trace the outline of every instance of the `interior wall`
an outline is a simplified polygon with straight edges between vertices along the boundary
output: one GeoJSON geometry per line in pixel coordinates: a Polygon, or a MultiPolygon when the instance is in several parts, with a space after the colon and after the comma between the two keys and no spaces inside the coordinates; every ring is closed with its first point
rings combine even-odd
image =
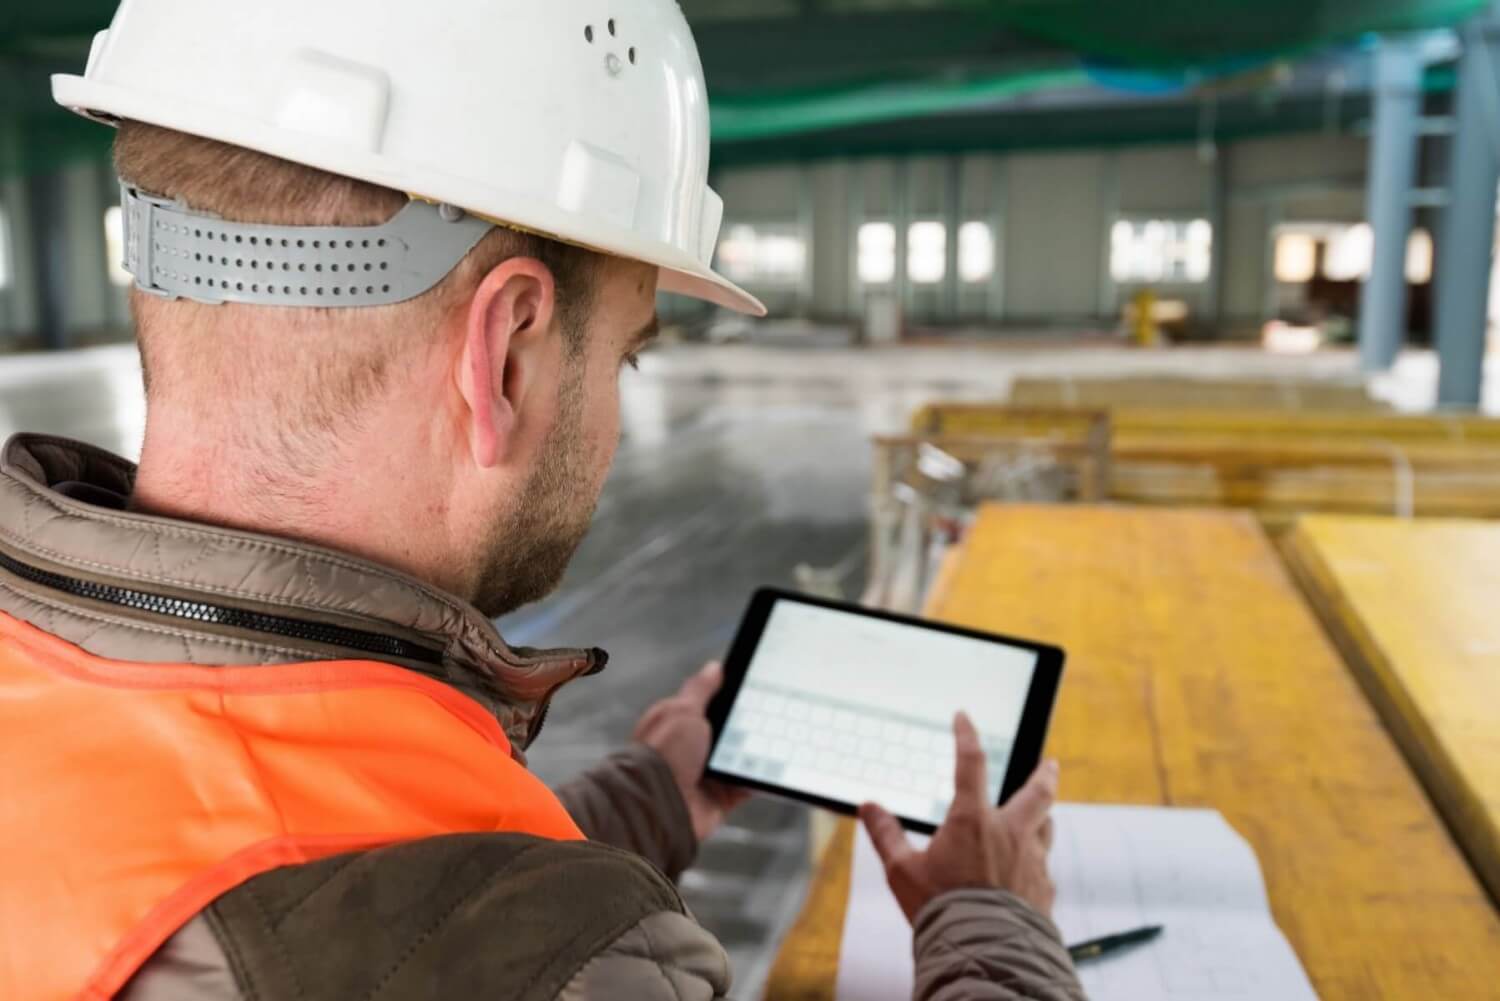
{"type": "Polygon", "coordinates": [[[10,261],[11,283],[0,291],[0,338],[36,345],[42,312],[35,225],[47,226],[46,243],[60,252],[59,266],[65,292],[57,306],[65,345],[117,340],[129,335],[130,319],[126,289],[113,285],[108,276],[104,211],[117,203],[118,189],[110,166],[103,164],[77,164],[45,178],[13,177],[0,182],[0,201],[8,228],[4,236],[10,261]],[[34,219],[33,187],[44,181],[59,193],[49,219],[34,219]]]}
{"type": "Polygon", "coordinates": [[[1225,323],[1233,327],[1258,325],[1265,317],[1272,278],[1270,233],[1276,222],[1271,205],[1263,199],[1231,199],[1227,206],[1225,232],[1215,236],[1228,241],[1223,258],[1226,263],[1223,310],[1225,323]]]}
{"type": "MultiPolygon", "coordinates": [[[[890,222],[897,233],[896,278],[885,292],[899,296],[912,323],[1038,326],[1112,323],[1134,288],[1116,287],[1109,273],[1109,230],[1120,217],[1209,218],[1217,222],[1214,240],[1222,242],[1222,274],[1215,284],[1167,286],[1160,293],[1187,300],[1195,315],[1213,315],[1217,306],[1228,329],[1262,323],[1274,301],[1271,234],[1282,221],[1355,221],[1363,216],[1366,141],[1361,137],[1312,135],[1249,140],[1218,148],[1217,161],[1190,144],[1100,151],[992,153],[822,161],[720,171],[713,180],[726,202],[726,223],[771,223],[799,227],[809,252],[803,280],[752,288],[777,315],[859,323],[872,290],[858,280],[856,234],[864,221],[890,222]],[[907,275],[907,239],[912,222],[937,221],[945,227],[948,254],[941,282],[916,284],[907,275]],[[987,222],[994,237],[995,270],[986,281],[964,281],[959,274],[958,235],[965,222],[987,222]]],[[[65,243],[68,296],[61,306],[70,343],[129,328],[126,294],[108,282],[102,215],[116,197],[107,164],[69,169],[56,178],[64,195],[59,219],[50,220],[65,243]]],[[[39,315],[27,180],[0,181],[0,199],[8,218],[12,283],[0,293],[0,337],[35,334],[39,315]]],[[[678,303],[666,302],[664,313],[676,316],[678,303]]]]}
{"type": "Polygon", "coordinates": [[[820,317],[844,317],[853,314],[853,270],[855,263],[848,234],[854,232],[853,165],[844,161],[828,161],[810,167],[812,189],[811,314],[820,317]]]}
{"type": "Polygon", "coordinates": [[[1007,200],[1006,320],[1023,323],[1092,321],[1099,314],[1110,211],[1115,165],[1113,155],[1100,153],[1022,154],[1009,158],[1007,200]]]}
{"type": "Polygon", "coordinates": [[[67,331],[80,333],[101,331],[109,326],[111,318],[109,299],[111,289],[106,268],[107,258],[103,220],[107,205],[101,195],[97,167],[90,164],[77,166],[64,171],[62,176],[63,196],[62,240],[66,253],[65,270],[68,293],[61,304],[63,324],[67,331]]]}
{"type": "Polygon", "coordinates": [[[725,171],[719,182],[728,221],[795,221],[803,218],[811,238],[807,288],[755,288],[775,311],[857,322],[871,293],[858,279],[856,235],[863,222],[891,222],[897,230],[897,276],[885,292],[899,296],[912,323],[1030,326],[1112,323],[1136,287],[1115,284],[1109,269],[1110,229],[1119,218],[1203,218],[1214,222],[1223,274],[1206,283],[1157,283],[1158,294],[1184,300],[1198,318],[1219,317],[1229,330],[1263,323],[1272,302],[1271,232],[1280,221],[1295,219],[1357,220],[1362,217],[1366,143],[1362,137],[1310,135],[1256,139],[1227,144],[1206,152],[1195,145],[1144,146],[1101,151],[979,153],[957,156],[886,157],[725,171]],[[907,279],[907,239],[912,222],[943,222],[949,242],[943,281],[920,285],[907,279]],[[963,282],[958,272],[958,232],[964,222],[987,222],[995,238],[996,269],[989,281],[963,282]]]}
{"type": "Polygon", "coordinates": [[[26,184],[22,178],[11,178],[0,183],[0,206],[3,210],[5,230],[0,236],[4,240],[9,262],[10,280],[8,285],[0,291],[0,338],[11,340],[35,330],[38,323],[35,293],[36,280],[30,240],[30,217],[26,184]]]}
{"type": "MultiPolygon", "coordinates": [[[[1214,219],[1216,166],[1213,155],[1204,155],[1197,147],[1176,146],[1124,149],[1117,156],[1118,190],[1114,218],[1214,219]]],[[[1160,296],[1186,302],[1193,315],[1207,317],[1213,309],[1214,282],[1150,283],[1160,296]]],[[[1111,312],[1117,312],[1121,304],[1140,290],[1142,282],[1117,285],[1111,312]]],[[[1226,222],[1216,226],[1215,239],[1226,239],[1226,222]]],[[[1104,266],[1108,268],[1108,246],[1104,266]]]]}
{"type": "MultiPolygon", "coordinates": [[[[957,205],[957,224],[982,223],[989,225],[994,247],[995,269],[989,280],[971,281],[955,278],[955,319],[961,322],[999,321],[1004,315],[1004,251],[1006,162],[1001,156],[977,154],[960,158],[957,165],[959,190],[957,205]]],[[[956,272],[958,260],[956,239],[952,244],[952,263],[956,272]]]]}
{"type": "MultiPolygon", "coordinates": [[[[727,171],[716,176],[718,191],[725,203],[724,231],[737,224],[778,223],[807,224],[804,185],[810,179],[810,170],[800,165],[790,165],[727,171]]],[[[750,285],[750,290],[760,298],[773,315],[804,315],[807,311],[812,290],[807,282],[802,283],[750,285]]],[[[816,233],[803,232],[804,241],[816,233]]]]}

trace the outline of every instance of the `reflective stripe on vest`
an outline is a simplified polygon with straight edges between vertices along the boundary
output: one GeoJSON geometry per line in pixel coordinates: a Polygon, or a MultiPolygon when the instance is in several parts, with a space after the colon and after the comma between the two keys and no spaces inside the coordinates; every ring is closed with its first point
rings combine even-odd
{"type": "Polygon", "coordinates": [[[228,668],[106,661],[5,614],[0,616],[0,954],[0,997],[38,1001],[110,999],[172,934],[222,893],[272,868],[429,836],[478,831],[523,832],[560,840],[583,837],[555,796],[511,756],[509,743],[495,719],[473,700],[440,683],[394,666],[367,661],[228,668]]]}

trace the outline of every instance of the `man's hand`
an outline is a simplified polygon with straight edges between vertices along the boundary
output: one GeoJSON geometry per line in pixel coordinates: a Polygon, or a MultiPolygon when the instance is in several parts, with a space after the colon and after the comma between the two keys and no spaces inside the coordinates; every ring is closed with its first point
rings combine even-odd
{"type": "Polygon", "coordinates": [[[859,813],[883,862],[892,891],[910,922],[929,901],[948,891],[967,888],[992,888],[1010,891],[1049,917],[1056,893],[1046,867],[1053,832],[1049,813],[1056,797],[1058,777],[1057,762],[1045,762],[1003,807],[992,807],[987,791],[986,762],[977,733],[966,713],[956,717],[955,797],[946,817],[925,851],[917,851],[909,842],[897,819],[875,803],[864,804],[859,813]]]}
{"type": "Polygon", "coordinates": [[[633,738],[658,752],[672,771],[690,813],[695,834],[700,842],[715,831],[729,812],[749,798],[749,792],[702,780],[712,735],[706,715],[707,706],[722,684],[722,664],[711,662],[685,682],[675,696],[657,703],[646,712],[634,731],[633,738]]]}

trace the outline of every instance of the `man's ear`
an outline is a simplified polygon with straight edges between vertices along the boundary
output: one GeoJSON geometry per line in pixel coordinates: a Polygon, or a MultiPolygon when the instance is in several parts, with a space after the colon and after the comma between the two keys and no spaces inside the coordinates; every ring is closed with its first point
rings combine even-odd
{"type": "Polygon", "coordinates": [[[495,267],[483,279],[471,299],[464,320],[464,341],[458,364],[457,383],[466,405],[466,428],[473,458],[480,468],[491,468],[503,462],[514,442],[518,414],[543,365],[545,334],[551,328],[555,307],[555,286],[549,268],[532,258],[512,258],[495,267]]]}

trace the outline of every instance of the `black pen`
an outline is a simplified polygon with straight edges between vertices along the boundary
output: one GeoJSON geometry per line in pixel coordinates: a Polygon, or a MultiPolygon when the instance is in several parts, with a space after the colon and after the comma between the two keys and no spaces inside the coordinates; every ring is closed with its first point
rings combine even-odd
{"type": "Polygon", "coordinates": [[[1149,926],[1099,938],[1068,947],[1069,954],[1074,961],[1079,962],[1094,959],[1134,945],[1142,944],[1158,937],[1164,930],[1163,926],[1149,926]]]}

